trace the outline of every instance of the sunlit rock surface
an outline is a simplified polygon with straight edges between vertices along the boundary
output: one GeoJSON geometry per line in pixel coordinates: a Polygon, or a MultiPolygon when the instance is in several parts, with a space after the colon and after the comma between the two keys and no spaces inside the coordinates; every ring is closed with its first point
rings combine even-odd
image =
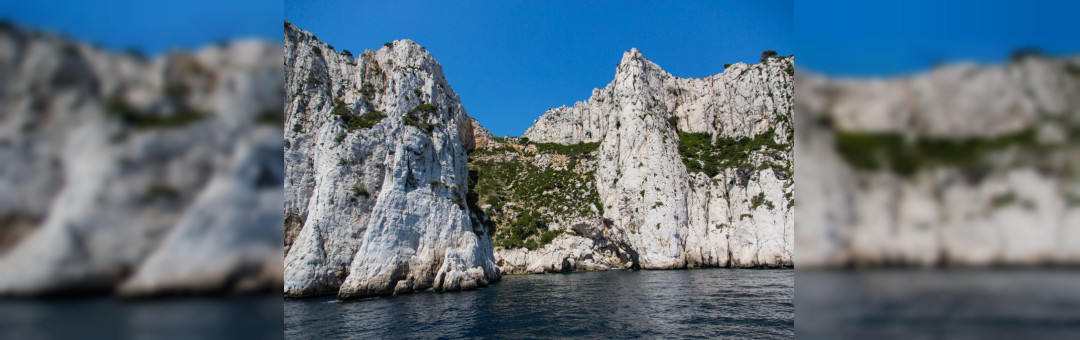
{"type": "Polygon", "coordinates": [[[377,49],[351,55],[336,51],[309,33],[286,23],[285,34],[285,97],[285,201],[286,234],[291,236],[284,264],[286,296],[335,294],[344,299],[397,294],[426,290],[461,290],[477,288],[498,280],[500,275],[494,261],[490,236],[464,203],[467,192],[467,151],[487,139],[476,140],[474,130],[486,132],[468,115],[442,73],[441,65],[423,47],[409,40],[399,40],[377,49]]]}

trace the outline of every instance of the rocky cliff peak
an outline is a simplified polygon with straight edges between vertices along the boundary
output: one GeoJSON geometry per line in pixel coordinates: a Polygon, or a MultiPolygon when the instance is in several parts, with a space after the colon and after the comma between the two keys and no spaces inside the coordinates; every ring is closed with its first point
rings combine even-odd
{"type": "Polygon", "coordinates": [[[474,288],[498,280],[499,274],[493,263],[490,236],[484,226],[474,222],[477,217],[464,206],[468,188],[467,151],[476,146],[476,136],[489,137],[468,115],[442,73],[441,66],[426,49],[410,40],[399,40],[376,50],[366,50],[356,57],[338,52],[309,33],[286,23],[286,206],[288,246],[285,263],[285,293],[294,297],[333,293],[344,299],[427,290],[453,290],[474,288]]]}
{"type": "Polygon", "coordinates": [[[641,52],[636,48],[632,48],[631,50],[624,53],[616,71],[615,81],[626,80],[645,77],[651,73],[655,73],[659,76],[671,76],[659,66],[643,56],[641,52]]]}
{"type": "MultiPolygon", "coordinates": [[[[792,128],[794,59],[790,57],[773,58],[756,65],[737,64],[724,73],[702,78],[676,78],[646,58],[636,48],[624,53],[613,81],[603,88],[594,90],[588,101],[546,111],[523,135],[536,142],[568,144],[597,142],[595,180],[602,219],[612,226],[606,233],[581,235],[592,240],[555,242],[563,247],[573,244],[593,248],[574,250],[575,254],[594,252],[594,258],[604,258],[601,245],[617,245],[625,265],[647,268],[674,268],[690,266],[780,266],[793,265],[793,230],[792,128]]],[[[508,270],[551,267],[544,264],[518,263],[508,270]]],[[[558,251],[545,251],[556,261],[560,260],[558,251]]]]}

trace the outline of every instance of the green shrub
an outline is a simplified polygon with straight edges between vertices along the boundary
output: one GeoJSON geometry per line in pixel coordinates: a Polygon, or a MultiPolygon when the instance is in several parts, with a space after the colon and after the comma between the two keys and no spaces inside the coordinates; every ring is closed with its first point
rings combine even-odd
{"type": "Polygon", "coordinates": [[[142,115],[134,124],[137,129],[166,129],[183,127],[202,120],[210,116],[206,113],[193,109],[187,108],[183,108],[168,115],[142,115]]]}
{"type": "Polygon", "coordinates": [[[310,84],[317,84],[315,85],[323,84],[323,81],[318,78],[314,76],[308,76],[310,77],[306,81],[310,84]]]}
{"type": "Polygon", "coordinates": [[[393,46],[392,42],[387,42],[382,45],[385,47],[392,48],[393,46]]]}
{"type": "Polygon", "coordinates": [[[266,109],[259,112],[256,116],[256,123],[260,125],[275,126],[280,126],[284,124],[283,114],[281,111],[272,109],[266,109]]]}
{"type": "Polygon", "coordinates": [[[762,205],[767,206],[769,210],[775,209],[772,202],[767,200],[764,196],[763,192],[751,198],[751,210],[755,210],[762,205]]]}
{"type": "Polygon", "coordinates": [[[180,197],[180,191],[173,186],[167,183],[161,182],[153,182],[147,186],[145,194],[145,198],[148,199],[162,198],[173,199],[180,197]]]}
{"type": "Polygon", "coordinates": [[[357,183],[352,186],[352,196],[354,199],[359,197],[362,196],[369,199],[370,195],[365,185],[357,183]]]}
{"type": "Polygon", "coordinates": [[[353,57],[352,53],[348,50],[346,49],[342,51],[343,54],[349,57],[353,57]]]}
{"type": "Polygon", "coordinates": [[[351,132],[360,129],[368,129],[373,127],[386,117],[385,113],[378,111],[371,111],[359,116],[352,112],[341,99],[334,99],[335,105],[332,111],[332,114],[340,118],[342,121],[346,129],[351,132]]]}
{"type": "Polygon", "coordinates": [[[998,195],[992,198],[991,202],[991,206],[996,209],[998,209],[1011,204],[1016,203],[1018,199],[1015,193],[1009,192],[1009,193],[998,195]]]}
{"type": "Polygon", "coordinates": [[[424,104],[420,104],[418,105],[408,112],[410,114],[417,113],[436,114],[439,106],[435,104],[426,103],[424,104]]]}
{"type": "Polygon", "coordinates": [[[439,126],[442,124],[424,122],[419,114],[425,114],[422,116],[427,117],[433,115],[437,112],[438,106],[434,104],[419,104],[403,116],[406,125],[413,126],[425,131],[430,135],[433,131],[435,127],[439,126]]]}
{"type": "Polygon", "coordinates": [[[365,83],[361,86],[360,90],[360,94],[365,98],[369,100],[373,100],[376,92],[376,90],[373,84],[369,83],[365,83]]]}
{"type": "Polygon", "coordinates": [[[186,83],[180,82],[170,82],[165,86],[164,91],[164,95],[172,101],[177,103],[181,102],[188,97],[191,92],[190,87],[186,83]]]}
{"type": "Polygon", "coordinates": [[[763,64],[765,62],[770,58],[775,57],[779,54],[776,51],[772,50],[767,50],[762,52],[760,60],[763,64]]]}
{"type": "Polygon", "coordinates": [[[321,54],[322,52],[320,48],[316,46],[312,46],[311,51],[316,54],[321,54]]]}
{"type": "Polygon", "coordinates": [[[435,127],[441,124],[435,124],[423,122],[413,118],[408,115],[403,116],[406,125],[413,126],[418,128],[424,131],[429,134],[432,134],[435,127]]]}

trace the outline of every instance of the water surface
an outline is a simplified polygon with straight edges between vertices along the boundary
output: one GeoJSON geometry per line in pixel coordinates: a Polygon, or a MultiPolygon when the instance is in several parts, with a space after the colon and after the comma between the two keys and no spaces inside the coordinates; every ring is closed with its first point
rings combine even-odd
{"type": "Polygon", "coordinates": [[[269,339],[282,338],[282,301],[279,295],[272,294],[263,296],[173,298],[129,301],[108,297],[32,299],[0,299],[0,339],[249,339],[269,339]]]}
{"type": "Polygon", "coordinates": [[[426,292],[394,297],[341,302],[331,297],[285,300],[285,338],[292,338],[525,338],[576,337],[599,338],[670,337],[794,338],[794,270],[716,269],[645,271],[620,270],[582,273],[504,276],[500,283],[475,291],[443,293],[426,292]]]}
{"type": "Polygon", "coordinates": [[[802,339],[877,338],[926,339],[952,338],[971,339],[1031,339],[1035,338],[1080,339],[1080,270],[1048,269],[981,269],[923,270],[890,269],[869,271],[811,270],[798,270],[796,299],[797,309],[797,335],[802,339]]]}

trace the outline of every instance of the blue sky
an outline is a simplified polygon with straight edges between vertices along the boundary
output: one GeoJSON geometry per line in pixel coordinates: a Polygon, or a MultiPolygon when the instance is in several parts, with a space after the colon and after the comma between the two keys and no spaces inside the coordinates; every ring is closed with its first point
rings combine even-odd
{"type": "Polygon", "coordinates": [[[1080,30],[1077,26],[1080,1],[1051,1],[1039,0],[1017,1],[937,1],[921,0],[892,2],[841,0],[800,0],[795,3],[795,29],[796,49],[801,52],[797,61],[800,68],[837,76],[890,76],[925,71],[938,62],[965,61],[992,64],[1005,62],[1016,49],[1028,47],[1038,48],[1050,56],[1080,53],[1080,30]]]}
{"type": "Polygon", "coordinates": [[[281,42],[282,36],[281,19],[283,15],[283,0],[258,1],[254,0],[222,1],[193,0],[189,1],[102,1],[10,0],[0,2],[0,18],[11,21],[22,26],[56,32],[83,41],[96,43],[113,50],[137,49],[148,55],[156,55],[174,49],[196,49],[220,40],[238,38],[262,38],[281,42]]]}
{"type": "Polygon", "coordinates": [[[496,135],[519,135],[547,109],[587,100],[592,89],[603,87],[613,79],[616,65],[624,52],[634,47],[669,72],[680,77],[701,77],[722,72],[724,63],[746,62],[756,63],[762,51],[772,49],[784,55],[795,53],[793,35],[793,6],[791,1],[690,1],[668,2],[578,1],[477,1],[455,2],[397,1],[382,3],[351,1],[290,1],[285,2],[285,19],[314,34],[338,50],[348,49],[356,54],[366,49],[377,49],[388,41],[409,38],[426,47],[442,65],[450,84],[459,95],[468,112],[496,135]]]}

